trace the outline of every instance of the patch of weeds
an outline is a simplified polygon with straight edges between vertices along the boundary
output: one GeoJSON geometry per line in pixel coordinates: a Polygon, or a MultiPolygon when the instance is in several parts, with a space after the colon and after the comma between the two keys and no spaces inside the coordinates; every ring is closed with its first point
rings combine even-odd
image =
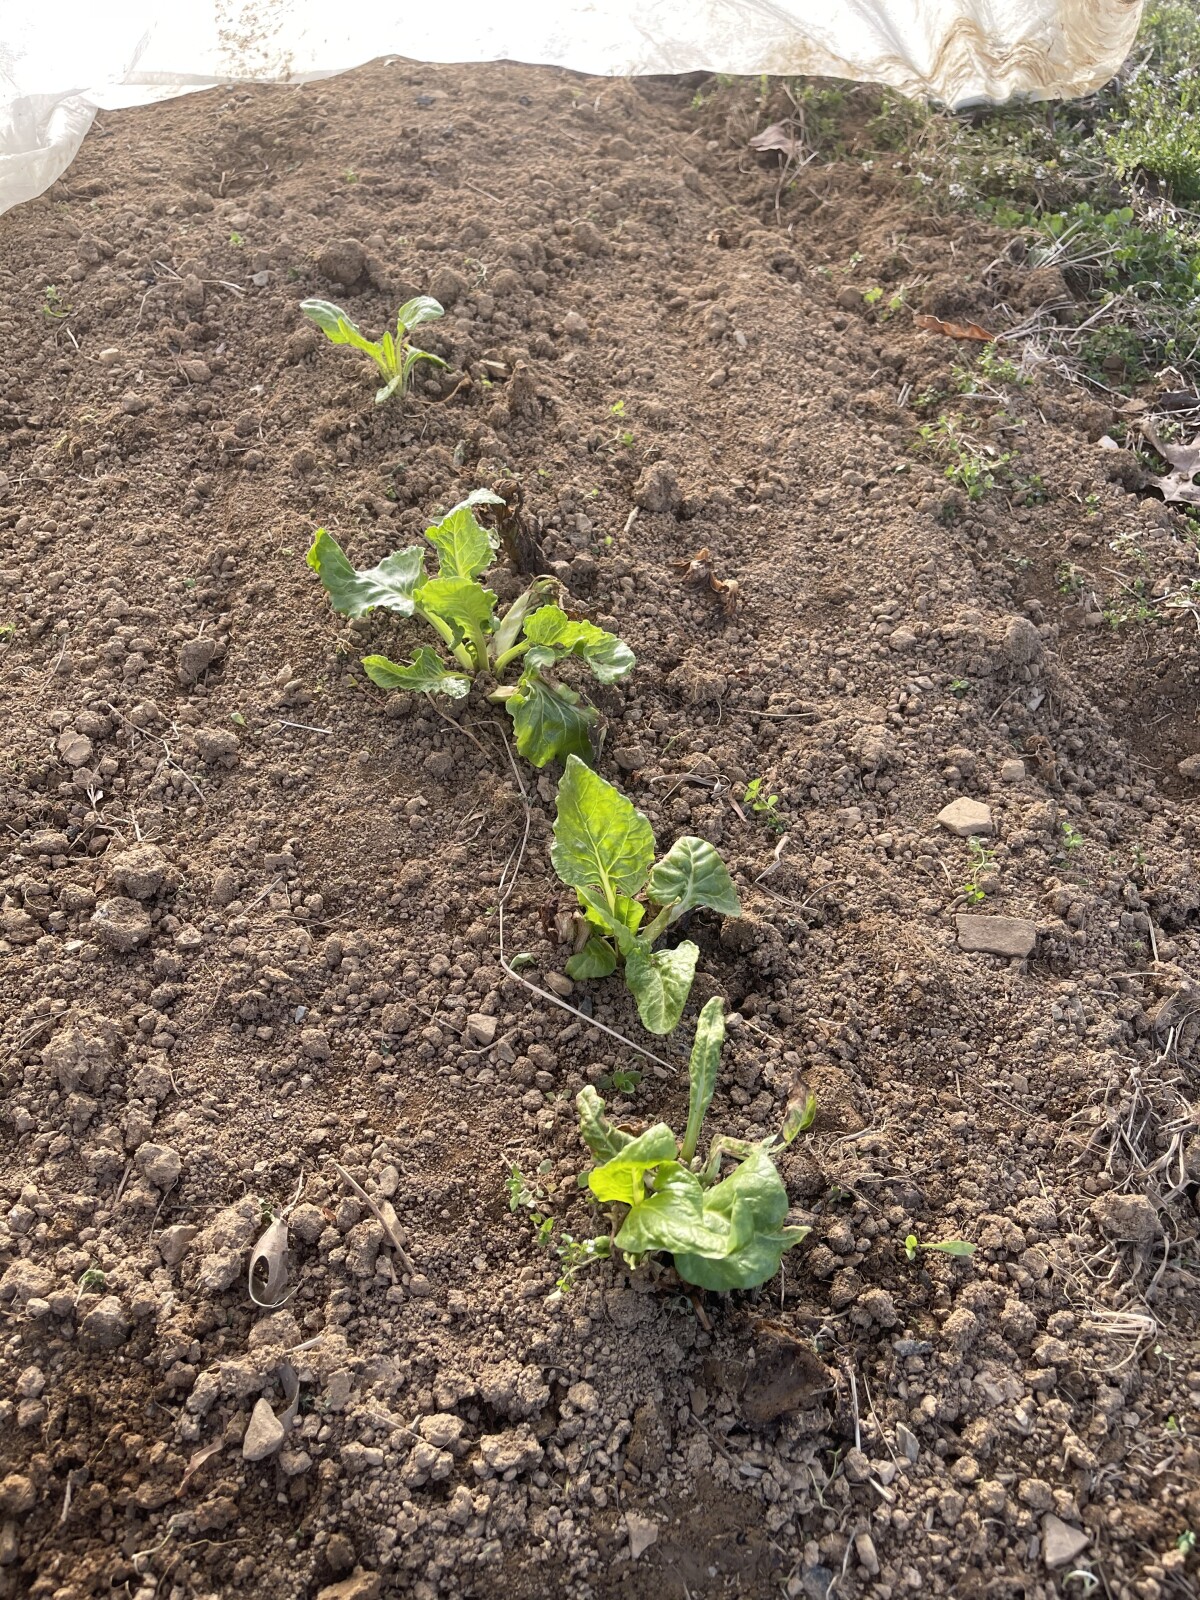
{"type": "Polygon", "coordinates": [[[714,1093],[725,1032],[722,998],[716,995],[706,1003],[698,1021],[689,1067],[689,1110],[682,1141],[662,1122],[634,1138],[604,1116],[604,1103],[592,1087],[577,1096],[581,1138],[598,1164],[587,1173],[588,1188],[599,1203],[624,1209],[611,1243],[633,1267],[651,1252],[669,1253],[680,1279],[701,1288],[719,1291],[757,1287],[776,1274],[784,1253],[806,1238],[810,1228],[785,1225],[790,1202],[774,1160],[775,1154],[813,1123],[817,1106],[813,1097],[790,1109],[779,1134],[755,1143],[718,1134],[711,1142],[706,1161],[697,1161],[698,1140],[714,1093]],[[728,1176],[721,1177],[725,1162],[735,1163],[728,1176]]]}
{"type": "Polygon", "coordinates": [[[1149,593],[1147,579],[1138,576],[1107,601],[1103,613],[1105,619],[1113,628],[1134,623],[1147,623],[1160,620],[1160,611],[1149,593]]]}
{"type": "Polygon", "coordinates": [[[944,476],[963,490],[970,502],[978,502],[987,492],[995,489],[1004,478],[1012,479],[1008,469],[1014,458],[1013,452],[998,452],[987,446],[979,444],[963,431],[963,419],[959,416],[942,413],[935,421],[923,423],[918,427],[918,448],[942,465],[944,476]]]}
{"type": "Polygon", "coordinates": [[[1064,850],[1069,853],[1076,851],[1084,845],[1084,838],[1079,829],[1069,821],[1064,821],[1061,825],[1061,830],[1064,850]]]}
{"type": "Polygon", "coordinates": [[[601,1089],[626,1095],[632,1094],[640,1083],[642,1079],[642,1074],[636,1070],[618,1069],[600,1078],[599,1085],[601,1089]]]}
{"type": "Polygon", "coordinates": [[[42,308],[44,315],[52,319],[61,320],[69,316],[72,310],[71,305],[64,299],[58,285],[50,284],[43,290],[43,303],[42,308]]]}
{"type": "Polygon", "coordinates": [[[385,382],[375,393],[375,405],[381,405],[395,393],[403,398],[409,387],[412,371],[418,362],[427,362],[443,368],[448,365],[441,357],[413,346],[408,336],[415,328],[444,316],[443,306],[430,296],[421,296],[407,302],[398,310],[395,336],[386,329],[378,342],[368,340],[340,308],[327,301],[312,299],[301,302],[300,309],[334,344],[354,346],[373,360],[385,382]]]}
{"type": "Polygon", "coordinates": [[[980,879],[990,875],[995,867],[995,855],[975,836],[970,836],[967,842],[969,869],[967,880],[960,891],[971,906],[982,904],[986,897],[985,891],[980,884],[980,879]]]}
{"type": "Polygon", "coordinates": [[[905,291],[902,289],[892,294],[884,304],[885,290],[879,286],[874,286],[864,291],[863,298],[865,305],[876,309],[876,317],[878,321],[887,321],[905,306],[905,291]]]}
{"type": "Polygon", "coordinates": [[[754,814],[774,833],[781,834],[786,831],[786,824],[777,811],[779,796],[774,793],[764,796],[762,792],[764,781],[762,775],[749,780],[744,790],[743,801],[749,804],[754,814]]]}
{"type": "Polygon", "coordinates": [[[368,678],[381,688],[465,698],[476,678],[485,675],[498,683],[488,698],[505,707],[512,719],[518,752],[536,768],[569,756],[595,758],[600,714],[557,676],[561,665],[572,658],[582,661],[600,683],[616,683],[636,665],[633,653],[622,640],[587,621],[572,619],[550,599],[558,590],[553,578],[536,578],[501,618],[496,611],[496,594],[480,581],[499,549],[499,535],[482,527],[473,513],[476,505],[504,505],[499,496],[480,488],[424,532],[437,557],[438,576],[428,578],[423,547],[414,545],[389,555],[372,568],[357,571],[328,531],[319,528],[305,559],[324,585],[335,611],[354,619],[380,608],[405,618],[417,616],[433,630],[456,663],[452,668],[429,646],[421,646],[410,663],[397,663],[380,654],[363,657],[368,678]],[[505,686],[502,679],[510,667],[521,671],[516,683],[505,686]]]}
{"type": "Polygon", "coordinates": [[[642,1025],[654,1034],[669,1034],[677,1024],[691,989],[700,952],[694,941],[684,940],[671,948],[653,949],[659,938],[690,911],[703,906],[727,916],[740,916],[741,903],[723,860],[709,841],[683,835],[657,863],[653,830],[647,817],[616,789],[571,754],[558,789],[551,860],[560,881],[575,889],[582,916],[578,919],[581,945],[566,963],[566,974],[574,980],[608,977],[622,966],[625,983],[634,997],[642,1025]]]}
{"type": "Polygon", "coordinates": [[[1061,594],[1071,597],[1076,597],[1083,591],[1085,578],[1083,571],[1075,563],[1065,560],[1058,563],[1055,574],[1055,586],[1061,594]]]}
{"type": "Polygon", "coordinates": [[[612,1243],[607,1236],[586,1240],[578,1240],[568,1232],[561,1230],[556,1234],[557,1220],[543,1208],[547,1203],[547,1196],[540,1185],[528,1179],[518,1166],[513,1165],[506,1181],[510,1212],[527,1211],[538,1245],[557,1256],[563,1269],[549,1302],[554,1302],[572,1290],[579,1274],[585,1267],[610,1256],[612,1243]]]}

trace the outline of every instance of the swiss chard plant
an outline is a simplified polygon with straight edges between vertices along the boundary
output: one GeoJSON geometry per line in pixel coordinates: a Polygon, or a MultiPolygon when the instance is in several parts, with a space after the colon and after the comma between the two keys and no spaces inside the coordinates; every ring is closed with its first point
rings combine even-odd
{"type": "Polygon", "coordinates": [[[334,344],[354,346],[373,360],[384,381],[375,393],[375,404],[380,405],[397,392],[402,399],[408,388],[413,368],[422,360],[444,368],[448,365],[441,357],[413,346],[408,338],[413,329],[444,316],[443,306],[430,296],[422,296],[406,302],[399,310],[395,335],[386,329],[378,342],[369,340],[341,308],[325,300],[309,299],[301,302],[300,309],[334,344]]]}
{"type": "Polygon", "coordinates": [[[320,578],[336,611],[354,619],[381,608],[403,617],[418,617],[432,628],[454,662],[451,667],[435,649],[422,645],[409,663],[397,663],[381,655],[367,655],[362,662],[371,681],[384,688],[465,698],[475,678],[491,680],[489,699],[504,704],[512,718],[518,752],[537,767],[572,755],[594,759],[600,714],[556,674],[561,663],[573,658],[582,661],[600,683],[612,683],[626,676],[635,664],[634,655],[621,639],[584,620],[572,620],[552,599],[558,587],[554,579],[538,577],[501,617],[496,610],[497,595],[481,583],[481,576],[492,564],[500,536],[482,527],[473,510],[478,505],[504,505],[497,495],[480,488],[424,533],[437,558],[436,577],[426,572],[426,550],[418,544],[393,553],[371,569],[355,569],[334,537],[319,528],[305,559],[320,578]],[[502,678],[516,672],[516,681],[504,686],[502,678]]]}
{"type": "Polygon", "coordinates": [[[611,1243],[636,1264],[646,1254],[660,1250],[671,1254],[676,1272],[685,1282],[710,1290],[748,1289],[764,1283],[778,1271],[783,1253],[807,1236],[809,1228],[785,1225],[790,1202],[773,1156],[812,1123],[817,1105],[812,1097],[789,1111],[780,1134],[755,1143],[720,1135],[713,1139],[704,1162],[697,1160],[699,1137],[714,1091],[725,1031],[722,999],[708,1000],[699,1017],[691,1056],[688,1123],[682,1141],[662,1122],[633,1137],[607,1119],[603,1100],[590,1085],[577,1096],[581,1138],[598,1164],[587,1175],[588,1188],[601,1204],[627,1207],[611,1243]],[[721,1176],[728,1161],[733,1169],[721,1176]]]}
{"type": "Polygon", "coordinates": [[[652,825],[619,791],[574,757],[569,757],[557,794],[557,813],[551,859],[559,878],[576,891],[582,914],[579,947],[566,964],[567,975],[575,979],[606,977],[623,964],[625,983],[635,998],[642,1024],[656,1035],[670,1033],[678,1022],[692,985],[700,950],[690,939],[656,951],[655,942],[694,907],[707,907],[730,917],[742,914],[739,897],[717,849],[703,839],[683,835],[657,863],[652,825]]]}

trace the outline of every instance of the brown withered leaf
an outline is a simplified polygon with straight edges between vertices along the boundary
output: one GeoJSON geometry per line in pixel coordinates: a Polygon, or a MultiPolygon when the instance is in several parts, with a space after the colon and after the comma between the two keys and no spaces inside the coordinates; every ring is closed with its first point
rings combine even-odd
{"type": "Polygon", "coordinates": [[[761,152],[778,151],[790,158],[798,154],[801,145],[795,134],[795,125],[790,121],[781,121],[773,124],[758,134],[750,138],[748,142],[750,148],[761,152]]]}
{"type": "Polygon", "coordinates": [[[1141,430],[1146,439],[1174,470],[1163,476],[1150,476],[1147,481],[1161,492],[1167,502],[1200,504],[1200,483],[1195,482],[1195,476],[1200,469],[1200,434],[1188,445],[1163,440],[1150,423],[1142,422],[1141,430]]]}
{"type": "Polygon", "coordinates": [[[925,331],[936,332],[958,340],[968,340],[986,343],[994,342],[1000,336],[989,332],[975,322],[962,323],[954,321],[947,321],[928,314],[915,314],[913,320],[915,326],[925,331]]]}

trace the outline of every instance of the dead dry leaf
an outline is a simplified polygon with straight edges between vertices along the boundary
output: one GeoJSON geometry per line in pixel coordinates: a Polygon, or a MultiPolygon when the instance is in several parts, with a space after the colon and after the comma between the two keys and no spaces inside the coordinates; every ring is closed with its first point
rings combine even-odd
{"type": "Polygon", "coordinates": [[[986,343],[994,342],[999,336],[989,332],[975,322],[960,323],[955,321],[947,321],[928,314],[916,314],[913,319],[914,325],[922,330],[939,333],[957,340],[968,340],[986,343]]]}
{"type": "Polygon", "coordinates": [[[189,1460],[183,1476],[175,1492],[177,1499],[182,1495],[189,1481],[205,1462],[222,1451],[225,1444],[224,1439],[219,1439],[195,1451],[189,1460]]]}
{"type": "Polygon", "coordinates": [[[288,1247],[288,1229],[286,1221],[276,1218],[267,1228],[257,1241],[251,1256],[248,1275],[248,1294],[255,1305],[268,1310],[278,1309],[291,1296],[284,1293],[289,1277],[286,1259],[288,1247]],[[266,1298],[259,1298],[255,1288],[261,1288],[266,1298]]]}
{"type": "Polygon", "coordinates": [[[758,151],[778,151],[789,157],[796,156],[801,146],[794,133],[794,124],[781,121],[771,125],[748,141],[749,147],[758,151]]]}
{"type": "Polygon", "coordinates": [[[1148,481],[1162,493],[1164,500],[1175,503],[1200,504],[1200,484],[1195,481],[1195,475],[1200,469],[1200,434],[1188,445],[1164,441],[1150,424],[1143,422],[1141,428],[1143,435],[1158,453],[1175,470],[1163,476],[1151,476],[1148,481]]]}

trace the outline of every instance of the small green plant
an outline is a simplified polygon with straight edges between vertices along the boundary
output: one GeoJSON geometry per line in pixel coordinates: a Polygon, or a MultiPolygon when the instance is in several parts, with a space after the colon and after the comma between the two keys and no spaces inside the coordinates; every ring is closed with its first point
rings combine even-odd
{"type": "Polygon", "coordinates": [[[244,237],[239,231],[232,231],[229,236],[229,243],[231,247],[238,248],[243,247],[245,242],[244,237]]]}
{"type": "Polygon", "coordinates": [[[1056,568],[1056,587],[1060,593],[1072,597],[1078,596],[1084,587],[1084,576],[1080,568],[1076,564],[1069,561],[1061,561],[1056,568]]]}
{"type": "Polygon", "coordinates": [[[488,490],[476,490],[424,534],[437,555],[438,576],[428,578],[423,547],[412,546],[392,554],[371,569],[356,570],[334,538],[319,528],[305,559],[324,585],[335,611],[354,619],[381,608],[403,617],[417,616],[434,629],[455,660],[450,669],[433,649],[422,645],[411,662],[399,664],[380,654],[362,658],[369,679],[383,688],[464,698],[477,678],[488,677],[496,682],[488,698],[504,705],[512,718],[518,752],[537,768],[573,753],[594,760],[600,714],[554,674],[566,659],[580,658],[600,683],[613,683],[631,672],[636,660],[624,642],[589,622],[571,620],[559,606],[548,602],[557,587],[553,579],[539,578],[499,618],[495,593],[479,581],[499,546],[499,536],[484,529],[473,514],[474,506],[504,504],[488,490]],[[506,671],[520,665],[520,676],[513,686],[499,684],[506,671]]]}
{"type": "Polygon", "coordinates": [[[1188,1529],[1179,1535],[1175,1542],[1175,1548],[1185,1554],[1193,1554],[1197,1547],[1197,1536],[1194,1530],[1188,1529]]]}
{"type": "Polygon", "coordinates": [[[777,812],[779,798],[778,794],[772,793],[764,797],[762,791],[764,780],[762,776],[757,776],[748,782],[744,791],[743,799],[771,831],[781,835],[787,826],[777,812]]]}
{"type": "Polygon", "coordinates": [[[970,869],[968,877],[961,891],[969,904],[974,905],[980,904],[987,898],[979,880],[991,872],[995,865],[995,854],[987,848],[977,836],[970,836],[967,842],[970,869]]]}
{"type": "Polygon", "coordinates": [[[950,692],[957,698],[961,698],[970,692],[971,684],[969,679],[965,678],[958,678],[951,681],[949,685],[950,692]]]}
{"type": "Polygon", "coordinates": [[[681,1142],[666,1123],[657,1123],[637,1138],[607,1120],[604,1103],[590,1085],[577,1096],[581,1138],[598,1164],[586,1176],[590,1191],[601,1204],[627,1208],[611,1243],[635,1265],[649,1252],[669,1252],[680,1279],[709,1290],[749,1289],[765,1282],[779,1270],[783,1253],[808,1236],[809,1228],[784,1226],[790,1203],[773,1156],[814,1121],[815,1098],[789,1112],[780,1134],[755,1143],[717,1135],[702,1166],[695,1158],[702,1125],[713,1096],[725,1032],[723,1002],[718,995],[707,1002],[699,1016],[690,1061],[689,1119],[681,1142]],[[724,1162],[737,1163],[727,1177],[721,1177],[724,1162]]]}
{"type": "Polygon", "coordinates": [[[555,1235],[556,1223],[554,1217],[541,1209],[547,1204],[547,1198],[540,1185],[527,1179],[518,1166],[513,1165],[506,1181],[510,1212],[527,1210],[539,1246],[555,1253],[564,1267],[553,1294],[547,1298],[549,1304],[554,1302],[573,1289],[579,1273],[587,1266],[610,1257],[611,1241],[607,1236],[580,1241],[564,1230],[555,1235]]]}
{"type": "Polygon", "coordinates": [[[403,398],[408,389],[413,369],[422,360],[444,368],[448,364],[440,357],[411,345],[408,336],[417,327],[442,317],[444,307],[430,296],[421,296],[407,302],[398,310],[395,336],[387,329],[378,342],[369,341],[337,305],[318,299],[309,299],[302,302],[299,309],[335,344],[352,346],[371,357],[385,381],[375,394],[375,403],[380,406],[396,392],[403,398]]]}
{"type": "Polygon", "coordinates": [[[64,319],[71,314],[72,307],[64,299],[57,285],[51,284],[44,289],[43,296],[43,312],[46,316],[56,320],[64,319]]]}
{"type": "Polygon", "coordinates": [[[699,954],[698,946],[688,939],[669,949],[653,950],[654,943],[689,911],[702,905],[729,917],[742,914],[739,898],[722,859],[710,842],[691,836],[680,837],[665,856],[655,863],[655,840],[649,819],[615,788],[571,754],[558,789],[551,861],[560,879],[575,890],[583,914],[580,936],[587,939],[565,965],[572,979],[605,978],[623,964],[625,982],[636,1001],[641,1022],[651,1033],[668,1034],[677,1025],[692,985],[699,954]],[[657,908],[646,923],[648,903],[657,908]]]}
{"type": "Polygon", "coordinates": [[[599,1082],[602,1089],[608,1089],[620,1094],[627,1095],[633,1093],[641,1082],[642,1074],[635,1070],[617,1069],[601,1078],[599,1082]]]}
{"type": "Polygon", "coordinates": [[[1084,843],[1084,837],[1078,828],[1069,821],[1064,821],[1061,825],[1064,849],[1068,852],[1072,852],[1082,847],[1084,843]]]}
{"type": "Polygon", "coordinates": [[[934,421],[921,424],[918,428],[918,446],[943,466],[944,477],[964,490],[969,501],[976,502],[1001,482],[1011,481],[1011,474],[1008,470],[1014,458],[1013,452],[999,452],[978,444],[962,432],[962,418],[942,414],[934,421]]]}
{"type": "Polygon", "coordinates": [[[911,1262],[917,1259],[919,1251],[934,1251],[962,1258],[969,1258],[973,1256],[977,1248],[975,1244],[955,1239],[928,1243],[923,1243],[915,1233],[910,1233],[905,1240],[904,1246],[907,1259],[911,1262]]]}

